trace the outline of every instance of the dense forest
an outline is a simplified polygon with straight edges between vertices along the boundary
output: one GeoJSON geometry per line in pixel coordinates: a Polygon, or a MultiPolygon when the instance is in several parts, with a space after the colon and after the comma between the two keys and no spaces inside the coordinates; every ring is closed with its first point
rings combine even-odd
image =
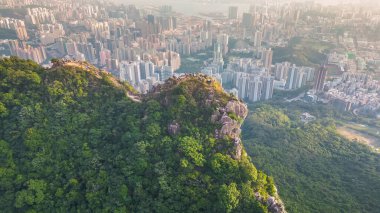
{"type": "MultiPolygon", "coordinates": [[[[88,65],[60,64],[57,59],[53,68],[45,69],[35,63],[11,57],[0,61],[0,212],[268,212],[267,199],[273,196],[278,199],[273,178],[256,169],[243,149],[241,158],[237,159],[230,154],[234,144],[229,137],[215,138],[214,131],[222,124],[210,122],[212,113],[233,98],[223,92],[218,84],[198,80],[193,76],[179,83],[165,84],[160,90],[145,97],[138,97],[128,85],[116,80],[109,74],[88,65]],[[203,102],[212,94],[213,99],[207,105],[203,102]]],[[[244,119],[230,112],[229,116],[240,122],[244,119]]]]}
{"type": "Polygon", "coordinates": [[[259,169],[263,169],[268,174],[273,176],[276,181],[280,195],[286,204],[288,212],[374,212],[378,212],[380,208],[380,155],[365,145],[349,141],[337,134],[334,118],[349,118],[348,115],[332,110],[328,107],[319,105],[315,107],[294,103],[285,104],[271,103],[271,105],[261,104],[251,107],[252,114],[248,116],[243,127],[243,141],[248,153],[259,169]],[[306,111],[318,117],[316,121],[305,124],[299,120],[298,115],[306,111]]]}

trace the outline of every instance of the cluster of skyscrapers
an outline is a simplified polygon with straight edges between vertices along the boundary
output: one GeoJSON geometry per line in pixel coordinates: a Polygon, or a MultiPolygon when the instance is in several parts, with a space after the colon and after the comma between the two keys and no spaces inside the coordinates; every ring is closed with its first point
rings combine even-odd
{"type": "MultiPolygon", "coordinates": [[[[145,92],[161,81],[165,80],[174,74],[181,66],[200,54],[208,56],[208,52],[214,50],[213,58],[194,60],[205,66],[198,70],[182,70],[189,72],[202,72],[218,79],[224,87],[242,99],[253,102],[272,98],[274,89],[285,90],[295,90],[311,84],[316,94],[322,94],[330,90],[326,85],[327,70],[325,65],[318,68],[300,66],[287,62],[273,64],[273,49],[287,47],[293,37],[306,37],[335,43],[336,38],[331,32],[337,22],[321,18],[304,20],[299,17],[313,17],[312,11],[337,13],[336,9],[349,17],[337,15],[336,19],[343,23],[350,21],[360,23],[369,29],[380,20],[371,14],[364,14],[353,9],[327,8],[311,3],[259,4],[243,9],[233,6],[228,8],[223,15],[218,17],[205,13],[200,17],[183,15],[173,12],[171,6],[147,8],[138,8],[133,5],[115,5],[107,1],[95,2],[85,0],[75,1],[47,0],[5,0],[0,3],[0,7],[8,9],[23,8],[24,19],[18,14],[14,14],[9,17],[0,17],[0,29],[14,32],[17,38],[0,38],[0,53],[4,55],[14,55],[43,64],[48,64],[51,58],[63,58],[87,61],[112,73],[123,81],[127,81],[141,92],[145,92]],[[236,55],[243,52],[244,56],[228,60],[228,65],[225,59],[232,55],[230,46],[236,55]],[[238,41],[236,45],[232,44],[232,40],[238,41]]],[[[358,51],[353,50],[354,40],[347,34],[337,36],[344,46],[352,52],[346,54],[333,53],[328,56],[328,63],[339,66],[341,72],[361,70],[377,66],[379,54],[375,51],[379,44],[358,37],[357,46],[364,46],[366,50],[358,51]]]]}
{"type": "MultiPolygon", "coordinates": [[[[276,81],[275,84],[275,88],[278,89],[287,90],[291,90],[298,89],[304,86],[312,84],[314,81],[316,73],[314,68],[308,67],[298,67],[294,64],[292,64],[288,62],[284,62],[282,63],[276,63],[274,66],[274,76],[276,81]]],[[[324,81],[324,79],[322,83],[323,86],[324,81]]],[[[319,85],[318,88],[320,87],[319,85]]]]}
{"type": "Polygon", "coordinates": [[[41,46],[34,47],[26,43],[25,41],[11,40],[10,42],[9,40],[10,54],[15,55],[25,59],[29,59],[34,61],[38,63],[42,63],[46,60],[47,56],[45,50],[45,48],[41,46]]]}
{"type": "Polygon", "coordinates": [[[15,31],[17,38],[24,41],[29,39],[29,37],[26,29],[25,22],[22,20],[12,18],[4,17],[0,17],[0,28],[3,29],[10,29],[14,31],[15,31]]]}
{"type": "Polygon", "coordinates": [[[274,77],[270,76],[268,71],[263,65],[262,60],[258,60],[251,58],[236,58],[230,62],[226,68],[220,73],[218,68],[211,69],[214,67],[213,64],[203,70],[203,73],[214,76],[218,80],[220,81],[225,89],[231,93],[232,93],[241,99],[246,100],[252,102],[271,99],[273,95],[274,85],[274,77]]]}

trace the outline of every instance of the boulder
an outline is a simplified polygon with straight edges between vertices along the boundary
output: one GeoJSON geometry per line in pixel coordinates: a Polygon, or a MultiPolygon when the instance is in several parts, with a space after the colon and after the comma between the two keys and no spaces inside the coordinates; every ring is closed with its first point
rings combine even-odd
{"type": "Polygon", "coordinates": [[[174,121],[170,124],[169,125],[168,130],[170,135],[174,135],[178,134],[178,133],[180,130],[180,125],[175,121],[174,121]]]}
{"type": "Polygon", "coordinates": [[[285,210],[281,200],[276,201],[275,197],[269,197],[267,200],[267,202],[268,210],[273,213],[286,213],[286,210],[285,210]]]}
{"type": "Polygon", "coordinates": [[[247,105],[239,101],[232,100],[227,103],[226,107],[225,107],[227,112],[231,112],[235,114],[240,118],[244,119],[246,118],[248,114],[248,110],[247,105]]]}

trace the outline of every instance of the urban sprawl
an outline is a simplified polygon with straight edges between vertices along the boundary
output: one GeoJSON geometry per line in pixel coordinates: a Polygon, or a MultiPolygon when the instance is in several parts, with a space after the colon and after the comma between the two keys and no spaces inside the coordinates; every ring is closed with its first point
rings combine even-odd
{"type": "MultiPolygon", "coordinates": [[[[123,81],[128,81],[139,93],[145,93],[169,78],[187,73],[201,73],[209,75],[220,81],[226,91],[248,102],[254,102],[272,99],[274,91],[305,91],[300,100],[312,103],[319,102],[331,104],[340,109],[353,113],[380,116],[380,8],[364,8],[366,5],[351,5],[327,6],[310,1],[306,3],[278,3],[278,1],[260,1],[245,8],[230,6],[223,12],[200,13],[193,16],[187,16],[174,11],[172,7],[167,5],[156,7],[148,5],[142,8],[132,5],[125,5],[114,4],[109,1],[69,0],[0,0],[0,53],[3,57],[16,56],[26,59],[30,59],[46,67],[52,66],[51,59],[58,58],[74,61],[87,61],[100,69],[104,69],[123,81]],[[317,62],[311,63],[283,60],[275,52],[281,50],[287,54],[292,42],[301,38],[315,41],[333,46],[327,51],[322,50],[316,54],[322,55],[317,62]],[[188,70],[180,69],[185,63],[190,65],[188,70]],[[194,68],[192,64],[200,65],[194,68]]],[[[310,45],[306,43],[296,51],[307,53],[310,45]]]]}

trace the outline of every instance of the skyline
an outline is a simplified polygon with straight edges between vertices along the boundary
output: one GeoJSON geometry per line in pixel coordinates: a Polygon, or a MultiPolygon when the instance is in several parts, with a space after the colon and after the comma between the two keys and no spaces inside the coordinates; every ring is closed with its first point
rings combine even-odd
{"type": "MultiPolygon", "coordinates": [[[[158,1],[144,0],[135,5],[128,1],[129,5],[117,6],[100,1],[83,0],[79,2],[73,1],[61,6],[62,0],[51,1],[41,0],[22,0],[26,3],[10,0],[3,7],[24,7],[24,15],[8,14],[12,17],[1,17],[0,26],[8,37],[3,37],[1,54],[5,56],[14,55],[27,59],[31,59],[49,68],[51,58],[62,58],[78,61],[86,61],[111,73],[122,81],[127,81],[139,92],[146,93],[172,76],[182,75],[188,73],[204,73],[217,79],[227,91],[244,100],[252,102],[271,99],[275,90],[292,90],[318,85],[309,97],[311,101],[338,99],[355,107],[344,108],[349,110],[368,106],[375,114],[380,102],[372,98],[373,102],[366,101],[372,94],[371,90],[366,91],[359,100],[351,91],[340,86],[338,93],[325,97],[326,74],[318,75],[320,63],[328,56],[331,70],[337,70],[337,75],[333,78],[339,78],[344,72],[363,73],[374,76],[374,82],[367,81],[369,90],[380,76],[376,73],[379,69],[379,39],[380,19],[378,8],[367,10],[350,5],[329,7],[317,4],[300,3],[292,5],[284,4],[272,5],[273,1],[268,0],[268,4],[254,6],[250,4],[240,10],[238,2],[231,5],[230,1],[158,1]],[[159,6],[149,6],[147,2],[153,3],[159,6]],[[210,7],[221,12],[212,12],[210,7]],[[42,7],[28,7],[34,4],[42,7]],[[353,23],[354,28],[346,23],[353,23]],[[62,14],[63,9],[68,13],[62,14]]],[[[333,83],[326,90],[338,88],[338,84],[333,83]]]]}
{"type": "Polygon", "coordinates": [[[333,1],[329,0],[261,0],[257,1],[247,0],[248,1],[242,0],[233,1],[229,0],[184,0],[104,0],[107,2],[112,2],[118,4],[122,4],[127,5],[132,4],[142,8],[146,8],[151,9],[159,7],[163,5],[167,5],[172,6],[174,11],[178,12],[185,15],[197,16],[201,13],[207,13],[214,12],[226,14],[228,11],[228,7],[233,6],[238,6],[238,13],[241,14],[249,11],[249,7],[252,5],[265,5],[267,1],[269,6],[277,4],[282,5],[289,3],[297,3],[312,2],[317,4],[321,4],[325,6],[335,6],[351,4],[370,8],[379,6],[380,2],[373,0],[337,0],[333,1]]]}

